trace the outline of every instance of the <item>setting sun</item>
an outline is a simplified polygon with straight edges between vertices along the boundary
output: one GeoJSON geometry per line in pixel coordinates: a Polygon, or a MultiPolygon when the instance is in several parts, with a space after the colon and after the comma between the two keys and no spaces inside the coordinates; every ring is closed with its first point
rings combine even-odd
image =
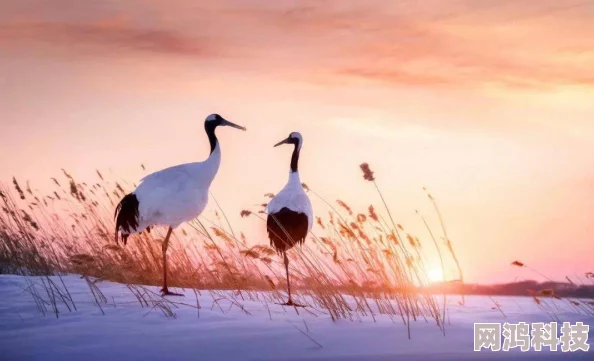
{"type": "Polygon", "coordinates": [[[429,280],[432,282],[441,282],[444,280],[444,276],[442,270],[437,268],[436,268],[429,270],[428,275],[429,280]]]}
{"type": "Polygon", "coordinates": [[[301,360],[489,360],[586,359],[594,343],[594,38],[594,0],[374,0],[325,1],[313,0],[130,0],[126,1],[38,0],[0,0],[0,299],[0,360],[78,360],[87,356],[102,361],[193,359],[199,350],[202,361],[301,360]],[[112,330],[126,330],[126,338],[112,330]]]}

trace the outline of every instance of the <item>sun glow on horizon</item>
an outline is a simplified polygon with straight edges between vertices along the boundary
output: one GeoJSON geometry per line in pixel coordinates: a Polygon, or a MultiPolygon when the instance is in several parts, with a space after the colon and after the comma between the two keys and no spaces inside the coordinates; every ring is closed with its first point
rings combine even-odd
{"type": "Polygon", "coordinates": [[[429,280],[433,283],[441,282],[444,281],[444,275],[442,270],[438,268],[435,268],[428,271],[428,276],[429,280]]]}

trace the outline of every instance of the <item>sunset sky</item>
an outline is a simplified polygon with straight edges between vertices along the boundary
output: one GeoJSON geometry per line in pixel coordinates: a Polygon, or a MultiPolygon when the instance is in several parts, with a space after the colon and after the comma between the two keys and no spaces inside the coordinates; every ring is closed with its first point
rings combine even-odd
{"type": "MultiPolygon", "coordinates": [[[[416,208],[438,229],[438,222],[422,189],[426,185],[438,202],[468,281],[487,283],[533,277],[509,266],[517,258],[557,280],[594,269],[594,1],[582,0],[270,1],[129,0],[125,1],[21,0],[0,2],[0,181],[8,183],[14,175],[41,189],[52,187],[49,178],[65,167],[79,179],[95,179],[95,169],[111,170],[114,177],[135,181],[142,176],[141,162],[151,171],[179,163],[205,159],[209,146],[203,130],[204,117],[215,112],[249,129],[246,133],[227,128],[218,130],[224,161],[211,189],[238,229],[250,230],[254,243],[264,234],[262,223],[238,217],[240,211],[261,203],[265,192],[277,192],[288,179],[290,148],[271,148],[295,130],[305,137],[300,166],[302,180],[329,200],[339,198],[360,209],[380,202],[371,184],[363,181],[358,165],[365,160],[372,167],[399,223],[426,239],[416,208]]],[[[314,213],[326,216],[328,208],[314,200],[314,213]]]]}

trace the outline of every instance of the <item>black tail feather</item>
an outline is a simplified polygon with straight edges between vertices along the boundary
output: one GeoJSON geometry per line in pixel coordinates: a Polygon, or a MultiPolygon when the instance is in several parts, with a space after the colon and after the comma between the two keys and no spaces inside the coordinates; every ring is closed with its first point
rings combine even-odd
{"type": "Polygon", "coordinates": [[[120,232],[125,246],[129,234],[135,232],[138,227],[139,209],[139,203],[135,193],[130,193],[122,198],[122,199],[116,208],[114,217],[116,221],[115,235],[116,243],[118,242],[118,232],[120,232]]]}
{"type": "Polygon", "coordinates": [[[268,214],[267,223],[267,230],[271,242],[271,246],[275,248],[278,253],[284,253],[293,247],[297,244],[303,244],[308,232],[308,219],[306,214],[293,211],[285,207],[283,207],[279,212],[268,214]]]}

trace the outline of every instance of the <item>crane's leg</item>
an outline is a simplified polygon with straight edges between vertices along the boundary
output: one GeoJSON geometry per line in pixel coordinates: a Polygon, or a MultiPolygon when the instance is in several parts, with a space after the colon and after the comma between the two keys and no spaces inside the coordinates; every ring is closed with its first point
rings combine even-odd
{"type": "Polygon", "coordinates": [[[167,233],[162,245],[163,261],[163,273],[164,271],[163,280],[163,287],[161,291],[162,295],[164,296],[168,295],[173,296],[181,296],[183,295],[177,293],[173,293],[168,290],[167,283],[167,257],[166,253],[168,248],[169,240],[170,237],[172,232],[172,228],[170,226],[167,233]]]}
{"type": "Polygon", "coordinates": [[[284,262],[286,270],[287,281],[288,293],[288,300],[289,301],[282,305],[290,306],[301,307],[305,307],[305,306],[298,304],[294,303],[292,300],[290,283],[290,279],[288,266],[289,264],[289,260],[285,251],[284,253],[283,251],[284,258],[284,262]]]}

